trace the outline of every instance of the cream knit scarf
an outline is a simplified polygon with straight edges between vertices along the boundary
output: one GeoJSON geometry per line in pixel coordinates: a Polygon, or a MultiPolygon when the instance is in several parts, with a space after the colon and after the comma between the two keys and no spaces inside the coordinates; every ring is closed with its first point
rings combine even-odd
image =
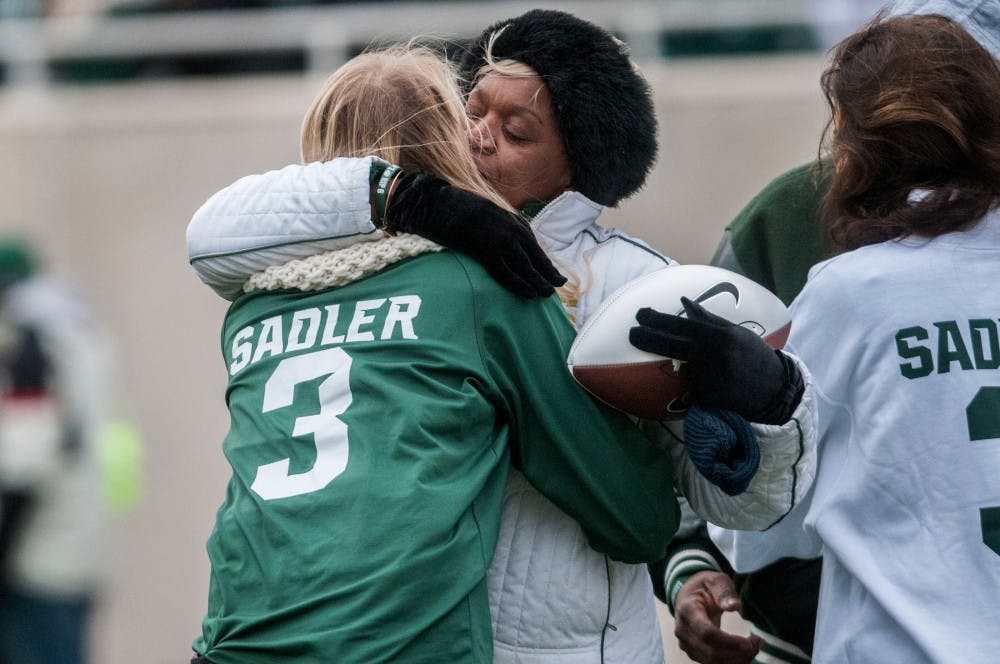
{"type": "Polygon", "coordinates": [[[371,275],[398,261],[425,253],[441,251],[443,247],[419,236],[408,234],[399,234],[374,241],[362,242],[343,249],[331,251],[273,266],[252,275],[243,286],[245,292],[265,290],[295,289],[303,291],[314,291],[349,284],[371,275]]]}

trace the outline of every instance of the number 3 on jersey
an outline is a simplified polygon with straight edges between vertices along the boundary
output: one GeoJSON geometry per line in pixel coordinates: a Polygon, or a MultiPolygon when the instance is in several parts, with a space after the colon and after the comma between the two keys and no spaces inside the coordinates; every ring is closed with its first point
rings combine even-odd
{"type": "MultiPolygon", "coordinates": [[[[977,393],[966,409],[970,441],[974,441],[996,439],[1000,439],[1000,387],[983,387],[977,393]]],[[[980,516],[983,538],[983,542],[996,553],[1000,556],[1000,507],[989,507],[980,509],[980,516]]]]}
{"type": "Polygon", "coordinates": [[[349,380],[352,358],[339,347],[283,359],[265,384],[262,412],[266,413],[292,404],[296,385],[328,375],[318,386],[320,413],[296,418],[291,436],[313,435],[316,451],[315,463],[311,469],[303,473],[289,474],[290,457],[259,466],[251,489],[267,501],[305,494],[324,488],[346,468],[349,450],[347,424],[338,418],[351,404],[352,396],[349,380]]]}

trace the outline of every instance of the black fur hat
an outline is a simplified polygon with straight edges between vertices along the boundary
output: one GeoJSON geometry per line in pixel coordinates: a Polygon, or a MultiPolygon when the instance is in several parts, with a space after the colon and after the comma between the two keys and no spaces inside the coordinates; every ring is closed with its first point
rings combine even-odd
{"type": "Polygon", "coordinates": [[[552,99],[555,115],[572,171],[572,188],[604,206],[615,206],[642,186],[655,160],[657,149],[657,128],[650,88],[629,58],[624,44],[600,27],[565,12],[535,9],[515,18],[498,22],[485,30],[459,62],[463,77],[471,86],[477,71],[486,64],[486,50],[492,35],[503,29],[492,45],[493,60],[512,59],[531,67],[544,81],[552,99]]]}

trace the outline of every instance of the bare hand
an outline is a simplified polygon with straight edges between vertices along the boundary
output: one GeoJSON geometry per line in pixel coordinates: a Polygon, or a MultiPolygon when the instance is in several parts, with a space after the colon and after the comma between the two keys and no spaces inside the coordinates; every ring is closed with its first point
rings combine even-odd
{"type": "Polygon", "coordinates": [[[680,588],[675,601],[675,633],[681,649],[693,660],[705,664],[747,664],[752,661],[762,645],[762,640],[754,635],[743,637],[725,632],[720,627],[721,615],[727,611],[737,611],[740,607],[740,601],[731,578],[722,572],[703,571],[695,574],[680,588]]]}

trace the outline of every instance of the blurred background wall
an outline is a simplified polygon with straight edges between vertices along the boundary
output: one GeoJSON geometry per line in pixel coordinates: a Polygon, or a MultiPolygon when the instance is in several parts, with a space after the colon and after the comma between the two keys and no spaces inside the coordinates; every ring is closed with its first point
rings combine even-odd
{"type": "MultiPolygon", "coordinates": [[[[185,260],[184,231],[191,214],[209,195],[242,175],[272,169],[297,160],[298,125],[327,69],[304,67],[283,71],[185,75],[160,64],[161,75],[102,77],[84,73],[76,79],[17,82],[10,67],[0,92],[0,230],[23,232],[35,240],[52,271],[84,287],[117,339],[125,405],[144,438],[144,496],[137,510],[114,524],[108,584],[101,598],[93,640],[94,660],[105,664],[186,662],[206,604],[208,568],[204,547],[229,474],[219,447],[227,427],[224,393],[226,375],[219,354],[219,331],[226,304],[201,285],[185,260]]],[[[662,153],[643,192],[603,217],[682,262],[707,262],[727,222],[773,176],[814,157],[826,114],[817,84],[824,58],[816,42],[798,49],[701,53],[691,47],[714,37],[675,41],[672,48],[693,51],[671,56],[663,39],[636,56],[654,88],[662,153]]],[[[426,22],[447,27],[450,5],[468,7],[477,28],[526,9],[530,4],[424,3],[426,22]]],[[[588,6],[621,5],[626,16],[629,3],[568,3],[584,17],[588,6]]],[[[804,22],[802,3],[784,3],[793,19],[804,22]]],[[[674,658],[676,649],[667,619],[664,638],[674,658]]],[[[135,63],[113,62],[119,74],[135,63]]],[[[669,3],[636,3],[640,10],[669,3]]],[[[385,3],[405,9],[417,3],[385,3]]]]}

